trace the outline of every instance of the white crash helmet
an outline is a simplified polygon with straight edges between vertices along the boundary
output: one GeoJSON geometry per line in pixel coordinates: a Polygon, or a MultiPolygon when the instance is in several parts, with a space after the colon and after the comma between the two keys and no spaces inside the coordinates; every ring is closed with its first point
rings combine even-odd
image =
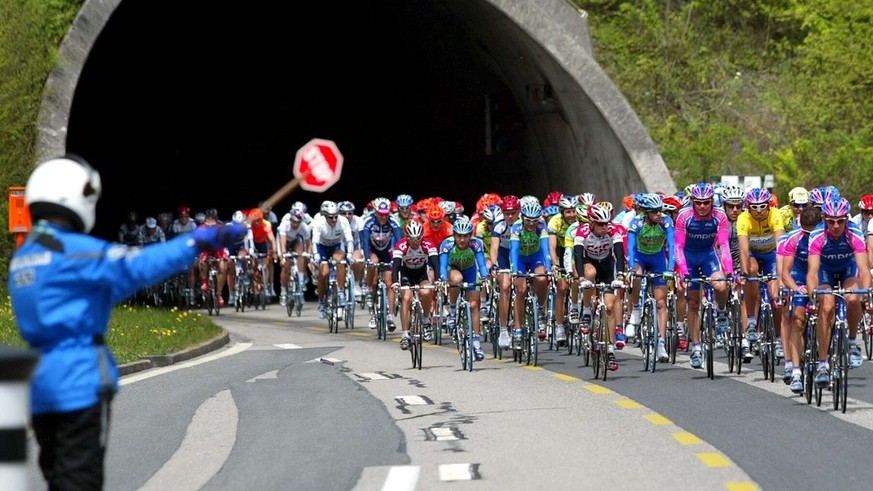
{"type": "Polygon", "coordinates": [[[336,202],[331,201],[327,200],[322,203],[320,210],[321,214],[325,216],[333,216],[338,214],[338,207],[336,202]]]}
{"type": "Polygon", "coordinates": [[[100,175],[85,160],[75,156],[66,156],[49,160],[37,166],[29,177],[25,192],[25,199],[33,219],[39,219],[50,215],[59,214],[69,217],[78,231],[89,234],[95,224],[96,206],[102,190],[100,175]]]}
{"type": "Polygon", "coordinates": [[[246,217],[244,213],[240,210],[236,210],[233,214],[232,216],[232,220],[234,223],[241,224],[245,222],[246,217]]]}

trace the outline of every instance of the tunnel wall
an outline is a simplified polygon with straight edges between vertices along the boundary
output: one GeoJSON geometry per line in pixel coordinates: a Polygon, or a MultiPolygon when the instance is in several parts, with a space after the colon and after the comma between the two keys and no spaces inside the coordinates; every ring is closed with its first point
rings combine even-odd
{"type": "MultiPolygon", "coordinates": [[[[515,103],[523,113],[524,158],[514,165],[523,165],[530,180],[524,184],[539,196],[556,188],[573,192],[591,191],[614,202],[629,192],[645,189],[672,192],[675,186],[657,149],[635,112],[593,58],[586,13],[576,10],[564,0],[457,0],[447,4],[478,42],[480,60],[490,66],[510,89],[515,103]]],[[[41,160],[65,152],[68,126],[75,90],[90,50],[121,0],[86,0],[59,49],[59,59],[46,84],[38,126],[37,158],[41,160]]]]}

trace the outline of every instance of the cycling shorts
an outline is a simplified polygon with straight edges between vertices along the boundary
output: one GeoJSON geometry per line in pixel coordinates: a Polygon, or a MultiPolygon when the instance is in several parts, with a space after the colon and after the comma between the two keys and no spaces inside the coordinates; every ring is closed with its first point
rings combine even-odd
{"type": "MultiPolygon", "coordinates": [[[[637,252],[635,256],[635,265],[640,266],[643,272],[655,274],[660,274],[667,271],[667,259],[665,251],[660,251],[653,254],[645,254],[637,252]]],[[[653,279],[654,286],[666,286],[666,281],[662,275],[653,279]]]]}
{"type": "MultiPolygon", "coordinates": [[[[710,251],[690,252],[685,250],[685,257],[689,276],[694,278],[703,277],[709,277],[718,272],[722,272],[722,269],[719,258],[715,250],[710,251]]],[[[690,282],[687,286],[687,291],[695,291],[700,290],[701,283],[697,282],[690,282]]]]}
{"type": "Polygon", "coordinates": [[[583,256],[581,268],[584,275],[584,269],[585,265],[590,264],[595,268],[596,274],[593,283],[612,283],[615,278],[615,259],[611,256],[603,260],[595,260],[585,256],[583,256]]]}

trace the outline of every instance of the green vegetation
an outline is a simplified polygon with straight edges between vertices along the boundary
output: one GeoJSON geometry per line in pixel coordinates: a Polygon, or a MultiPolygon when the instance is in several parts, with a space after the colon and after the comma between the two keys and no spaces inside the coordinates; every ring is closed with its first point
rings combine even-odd
{"type": "MultiPolygon", "coordinates": [[[[203,342],[219,335],[223,330],[208,317],[194,311],[166,310],[144,307],[119,306],[113,311],[106,337],[107,346],[113,351],[119,364],[130,362],[147,355],[156,355],[172,353],[203,342]]],[[[8,296],[0,306],[0,344],[23,347],[27,346],[19,335],[8,296]]]]}
{"type": "Polygon", "coordinates": [[[873,121],[868,116],[873,105],[873,3],[844,0],[735,0],[683,1],[645,0],[572,0],[588,12],[598,61],[631,103],[657,143],[678,187],[702,179],[717,180],[721,174],[775,174],[781,200],[792,186],[836,185],[854,203],[860,195],[871,191],[873,172],[873,121]]]}

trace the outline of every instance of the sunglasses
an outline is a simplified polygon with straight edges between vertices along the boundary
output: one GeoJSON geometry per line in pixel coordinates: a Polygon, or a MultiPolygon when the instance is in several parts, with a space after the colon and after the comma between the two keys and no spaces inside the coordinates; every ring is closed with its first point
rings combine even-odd
{"type": "Polygon", "coordinates": [[[526,223],[531,224],[538,223],[540,220],[536,218],[523,218],[523,221],[526,223]]]}
{"type": "Polygon", "coordinates": [[[752,210],[757,211],[761,211],[765,210],[769,208],[769,204],[763,203],[759,204],[750,204],[749,207],[752,210]]]}
{"type": "Polygon", "coordinates": [[[354,214],[354,212],[342,212],[341,215],[348,216],[353,216],[354,214]]]}
{"type": "Polygon", "coordinates": [[[594,225],[598,225],[599,226],[604,227],[608,226],[609,223],[607,222],[603,222],[591,221],[590,223],[594,225]]]}
{"type": "Polygon", "coordinates": [[[873,215],[873,210],[862,210],[862,214],[867,215],[873,215]]]}
{"type": "Polygon", "coordinates": [[[842,225],[847,222],[847,218],[832,219],[828,218],[829,219],[825,219],[825,222],[830,225],[842,225]]]}
{"type": "Polygon", "coordinates": [[[337,219],[338,215],[326,215],[326,219],[330,220],[331,219],[337,219]]]}
{"type": "Polygon", "coordinates": [[[806,203],[801,204],[799,203],[792,203],[792,207],[797,208],[805,208],[809,205],[806,203]]]}
{"type": "Polygon", "coordinates": [[[725,206],[726,209],[742,209],[743,204],[734,204],[726,203],[725,206]]]}
{"type": "Polygon", "coordinates": [[[711,205],[712,204],[712,200],[693,200],[693,204],[699,206],[711,205]]]}

